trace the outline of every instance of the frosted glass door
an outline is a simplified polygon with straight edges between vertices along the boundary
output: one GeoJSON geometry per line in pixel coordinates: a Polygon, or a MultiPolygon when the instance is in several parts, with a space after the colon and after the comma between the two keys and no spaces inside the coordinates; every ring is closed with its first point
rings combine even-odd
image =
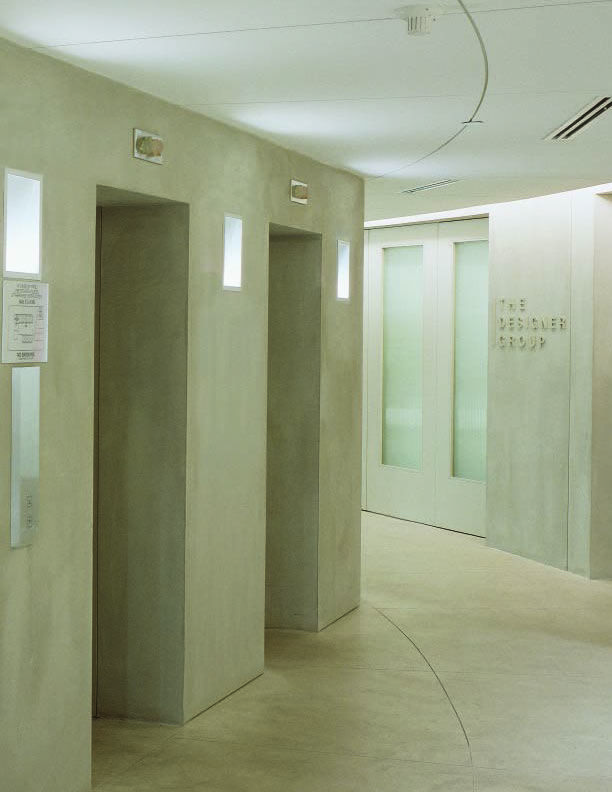
{"type": "Polygon", "coordinates": [[[435,265],[437,230],[436,225],[424,228],[371,232],[367,255],[369,305],[366,324],[368,328],[367,375],[367,445],[366,449],[365,502],[368,509],[421,522],[433,522],[434,452],[432,399],[435,386],[434,339],[431,306],[435,298],[435,265]]]}
{"type": "Polygon", "coordinates": [[[366,368],[367,375],[365,436],[366,440],[365,506],[368,510],[482,536],[485,531],[488,322],[488,220],[471,220],[369,231],[367,249],[367,297],[365,325],[368,334],[366,368]]]}

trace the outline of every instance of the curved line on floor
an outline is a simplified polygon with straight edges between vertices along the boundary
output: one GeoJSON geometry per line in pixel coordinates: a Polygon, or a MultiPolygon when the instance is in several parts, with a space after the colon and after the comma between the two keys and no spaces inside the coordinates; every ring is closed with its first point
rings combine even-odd
{"type": "Polygon", "coordinates": [[[435,677],[451,707],[465,739],[468,751],[470,766],[472,772],[473,786],[474,792],[477,790],[475,770],[473,760],[471,745],[467,732],[460,715],[451,698],[442,680],[429,660],[424,653],[412,638],[400,627],[394,622],[379,608],[374,608],[381,616],[404,636],[408,640],[423,659],[435,677]]]}

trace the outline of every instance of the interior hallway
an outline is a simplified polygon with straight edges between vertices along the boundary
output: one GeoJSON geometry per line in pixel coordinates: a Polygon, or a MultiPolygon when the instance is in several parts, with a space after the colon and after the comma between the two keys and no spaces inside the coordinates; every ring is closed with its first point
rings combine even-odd
{"type": "Polygon", "coordinates": [[[612,582],[593,582],[486,547],[482,540],[374,515],[363,516],[364,566],[362,607],[319,634],[284,631],[268,632],[266,674],[181,728],[112,721],[94,722],[94,789],[109,792],[434,792],[609,792],[612,788],[612,582]]]}

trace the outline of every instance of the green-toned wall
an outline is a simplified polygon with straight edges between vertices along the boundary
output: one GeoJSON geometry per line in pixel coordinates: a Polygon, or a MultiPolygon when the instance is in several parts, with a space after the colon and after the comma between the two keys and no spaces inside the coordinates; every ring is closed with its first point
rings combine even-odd
{"type": "MultiPolygon", "coordinates": [[[[505,348],[492,344],[489,350],[487,444],[487,542],[493,546],[563,568],[567,566],[568,520],[568,475],[570,395],[570,330],[546,334],[545,347],[534,351],[505,348]]],[[[499,205],[492,209],[490,217],[490,266],[489,287],[492,307],[498,298],[527,298],[527,315],[560,315],[571,317],[571,196],[566,194],[499,205]]],[[[493,312],[491,340],[495,339],[495,316],[493,312]]]]}
{"type": "Polygon", "coordinates": [[[350,301],[337,301],[336,239],[333,234],[323,234],[322,298],[321,303],[321,361],[319,477],[318,598],[318,627],[322,629],[359,604],[360,596],[361,543],[361,426],[362,404],[362,306],[363,284],[363,225],[360,229],[351,221],[360,211],[360,196],[346,184],[336,188],[329,220],[335,215],[339,239],[351,241],[351,266],[350,301]]]}
{"type": "MultiPolygon", "coordinates": [[[[43,280],[50,283],[49,362],[43,366],[41,385],[41,452],[40,533],[33,548],[11,552],[8,543],[10,423],[0,421],[0,501],[4,540],[0,544],[0,760],[5,788],[22,792],[82,792],[88,788],[90,764],[94,301],[96,186],[100,184],[185,203],[190,207],[190,259],[188,300],[184,717],[191,717],[263,671],[266,455],[268,232],[269,222],[322,234],[319,595],[319,627],[358,604],[360,537],[361,283],[364,185],[360,179],[45,56],[0,41],[0,165],[44,174],[43,280]],[[221,290],[222,228],[225,211],[244,217],[244,279],[240,293],[221,290]],[[157,166],[131,158],[131,134],[133,126],[156,131],[167,139],[166,165],[157,166]],[[337,238],[352,241],[351,302],[335,300],[337,238]],[[291,177],[310,183],[311,201],[307,207],[289,202],[291,177]]],[[[10,405],[10,366],[0,367],[0,399],[10,405]]]]}
{"type": "Polygon", "coordinates": [[[592,431],[589,436],[591,457],[585,456],[585,465],[591,475],[590,504],[591,528],[588,547],[591,577],[612,579],[612,356],[610,337],[612,306],[612,194],[595,197],[593,209],[593,268],[592,391],[592,431]]]}
{"type": "Polygon", "coordinates": [[[267,492],[266,577],[266,626],[318,630],[319,459],[321,346],[321,239],[295,236],[270,238],[269,273],[268,377],[267,492]]]}
{"type": "Polygon", "coordinates": [[[187,338],[187,297],[189,250],[189,215],[187,206],[122,207],[101,209],[100,278],[99,387],[97,550],[97,714],[182,723],[184,658],[187,338]]]}
{"type": "Polygon", "coordinates": [[[491,343],[489,362],[488,432],[487,541],[491,545],[592,578],[612,578],[612,498],[609,484],[612,474],[610,446],[611,420],[612,361],[609,326],[612,285],[610,262],[612,254],[612,202],[609,195],[595,188],[498,205],[491,211],[490,302],[501,296],[526,297],[530,315],[566,315],[569,325],[567,332],[545,332],[545,346],[536,352],[502,349],[491,343]]]}

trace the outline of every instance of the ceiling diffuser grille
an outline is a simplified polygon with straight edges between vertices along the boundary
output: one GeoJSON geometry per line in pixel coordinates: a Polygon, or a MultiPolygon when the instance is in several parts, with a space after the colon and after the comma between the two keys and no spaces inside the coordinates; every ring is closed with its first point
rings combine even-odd
{"type": "Polygon", "coordinates": [[[612,97],[600,97],[584,108],[575,116],[563,125],[546,136],[545,140],[556,141],[570,140],[582,131],[608,110],[612,108],[612,97]]]}
{"type": "Polygon", "coordinates": [[[407,23],[407,31],[409,35],[425,35],[431,32],[433,22],[435,22],[439,13],[439,9],[432,6],[424,5],[411,5],[396,9],[395,14],[407,23]]]}
{"type": "Polygon", "coordinates": [[[443,187],[456,183],[458,180],[451,179],[443,180],[411,188],[405,190],[401,190],[402,194],[412,194],[427,190],[443,187]]]}

